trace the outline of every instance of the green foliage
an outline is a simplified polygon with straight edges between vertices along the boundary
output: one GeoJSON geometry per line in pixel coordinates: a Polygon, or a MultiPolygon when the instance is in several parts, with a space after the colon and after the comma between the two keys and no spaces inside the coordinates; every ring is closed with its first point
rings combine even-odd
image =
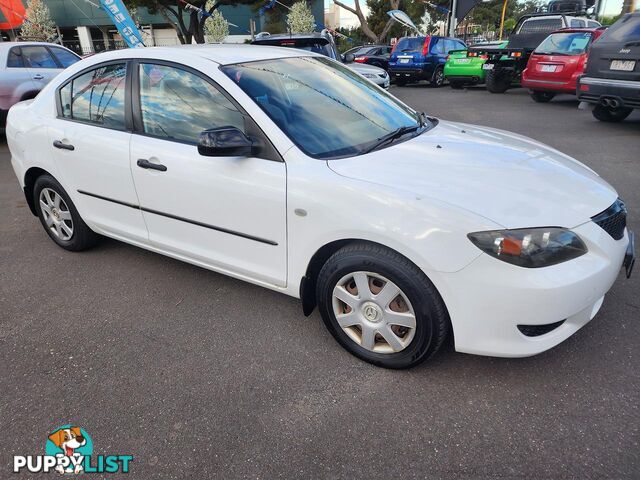
{"type": "MultiPolygon", "coordinates": [[[[382,32],[390,17],[386,14],[391,9],[390,0],[365,0],[369,9],[369,13],[367,20],[371,29],[378,34],[382,32]]],[[[419,1],[409,0],[400,0],[399,9],[405,12],[419,29],[423,26],[422,21],[427,5],[419,1]]],[[[394,37],[404,36],[407,28],[394,21],[385,41],[385,42],[394,37]]]]}
{"type": "Polygon", "coordinates": [[[49,9],[42,0],[30,0],[25,13],[25,21],[21,29],[21,37],[28,40],[50,42],[56,40],[57,34],[56,25],[52,19],[49,9]]]}
{"type": "Polygon", "coordinates": [[[338,28],[337,31],[342,34],[348,37],[348,39],[343,38],[339,36],[336,37],[336,45],[340,53],[342,53],[354,47],[370,43],[372,41],[367,38],[362,31],[360,27],[354,28],[338,28]]]}
{"type": "Polygon", "coordinates": [[[315,27],[315,19],[305,0],[301,0],[293,4],[289,13],[287,16],[287,23],[292,34],[293,33],[309,33],[314,31],[315,27]]]}
{"type": "MultiPolygon", "coordinates": [[[[212,43],[221,43],[226,39],[229,34],[229,24],[222,14],[219,10],[215,10],[212,15],[205,20],[204,31],[207,42],[212,43]]],[[[208,11],[213,5],[213,0],[209,0],[206,7],[208,11]]]]}

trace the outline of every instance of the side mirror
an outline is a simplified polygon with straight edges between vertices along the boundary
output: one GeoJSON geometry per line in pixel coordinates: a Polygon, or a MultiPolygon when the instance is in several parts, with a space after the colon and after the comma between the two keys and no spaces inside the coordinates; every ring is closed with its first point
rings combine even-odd
{"type": "Polygon", "coordinates": [[[344,56],[344,60],[346,63],[350,63],[354,62],[355,58],[356,57],[352,54],[350,53],[345,55],[344,56]]]}
{"type": "Polygon", "coordinates": [[[198,145],[198,151],[200,155],[213,157],[232,156],[241,156],[246,157],[252,155],[254,149],[252,140],[236,127],[228,126],[205,130],[200,135],[198,145]]]}

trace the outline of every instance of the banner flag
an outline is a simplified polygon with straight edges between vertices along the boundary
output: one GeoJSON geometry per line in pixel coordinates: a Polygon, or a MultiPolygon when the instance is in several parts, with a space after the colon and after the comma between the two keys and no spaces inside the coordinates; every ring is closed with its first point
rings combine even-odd
{"type": "Polygon", "coordinates": [[[141,33],[136,26],[122,0],[100,0],[100,4],[113,20],[114,24],[127,45],[131,48],[144,47],[141,33]]]}
{"type": "Polygon", "coordinates": [[[416,26],[410,18],[406,13],[400,10],[392,10],[387,12],[388,15],[399,23],[414,30],[419,33],[421,33],[416,26]]]}

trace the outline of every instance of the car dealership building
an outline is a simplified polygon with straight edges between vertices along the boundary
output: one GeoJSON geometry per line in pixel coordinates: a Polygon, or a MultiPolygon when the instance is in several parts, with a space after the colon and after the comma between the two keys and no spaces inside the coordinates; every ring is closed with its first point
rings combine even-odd
{"type": "MultiPolygon", "coordinates": [[[[59,30],[64,45],[78,53],[87,54],[120,47],[124,44],[109,16],[101,8],[97,8],[98,0],[44,0],[59,30]]],[[[230,24],[230,36],[228,41],[243,42],[250,34],[250,24],[253,19],[256,32],[261,31],[266,23],[266,15],[260,15],[256,8],[248,5],[223,6],[219,9],[230,24]]],[[[145,8],[141,8],[132,13],[140,23],[146,44],[152,46],[176,45],[180,43],[175,30],[161,14],[150,15],[145,8]]],[[[0,29],[3,41],[12,40],[18,37],[28,0],[1,0],[0,5],[0,29]]],[[[318,24],[323,22],[324,6],[320,0],[314,0],[310,6],[318,24]]],[[[284,7],[277,5],[273,8],[283,9],[284,7]]],[[[188,20],[185,16],[185,23],[188,24],[188,20]]]]}

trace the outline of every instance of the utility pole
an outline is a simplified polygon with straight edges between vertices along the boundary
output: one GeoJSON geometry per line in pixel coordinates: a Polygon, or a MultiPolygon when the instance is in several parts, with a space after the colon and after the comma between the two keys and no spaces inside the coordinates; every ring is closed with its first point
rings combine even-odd
{"type": "Polygon", "coordinates": [[[455,35],[457,24],[457,17],[456,19],[457,11],[457,6],[458,0],[452,0],[451,3],[451,9],[449,23],[449,30],[448,35],[451,37],[455,37],[455,35]]]}

